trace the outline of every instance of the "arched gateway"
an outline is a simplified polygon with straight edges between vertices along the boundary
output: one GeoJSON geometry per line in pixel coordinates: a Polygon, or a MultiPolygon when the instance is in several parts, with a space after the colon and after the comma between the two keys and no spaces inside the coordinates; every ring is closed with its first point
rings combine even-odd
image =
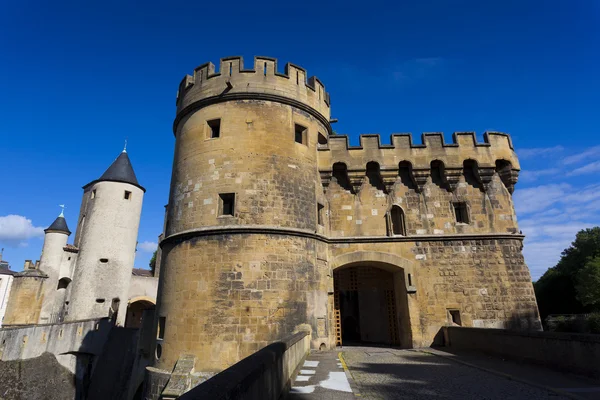
{"type": "Polygon", "coordinates": [[[377,343],[405,347],[412,347],[412,337],[407,292],[412,289],[412,269],[408,260],[386,253],[367,251],[359,251],[336,257],[333,262],[334,291],[333,312],[336,335],[336,345],[347,345],[363,343],[377,343]]]}

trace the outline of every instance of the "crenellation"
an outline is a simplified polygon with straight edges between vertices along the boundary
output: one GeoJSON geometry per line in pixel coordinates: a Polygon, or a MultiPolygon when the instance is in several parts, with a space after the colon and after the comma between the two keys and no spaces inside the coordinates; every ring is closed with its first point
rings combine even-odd
{"type": "Polygon", "coordinates": [[[217,102],[226,101],[228,97],[242,99],[255,94],[266,99],[285,102],[289,101],[302,103],[311,111],[320,114],[329,134],[332,130],[329,125],[330,109],[330,97],[321,81],[314,76],[307,78],[306,70],[293,64],[286,64],[283,73],[277,71],[277,59],[269,57],[260,56],[254,57],[253,69],[245,69],[242,56],[221,58],[218,72],[214,64],[210,62],[203,64],[195,69],[193,77],[188,75],[184,77],[179,87],[176,102],[179,114],[178,118],[182,117],[190,107],[198,106],[200,102],[217,102]]]}

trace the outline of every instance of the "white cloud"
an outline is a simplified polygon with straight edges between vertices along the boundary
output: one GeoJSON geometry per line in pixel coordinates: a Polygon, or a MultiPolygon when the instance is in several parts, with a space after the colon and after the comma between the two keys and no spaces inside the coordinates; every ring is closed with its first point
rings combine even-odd
{"type": "Polygon", "coordinates": [[[518,149],[517,154],[520,158],[524,159],[538,157],[544,157],[552,155],[563,151],[565,147],[561,146],[553,146],[555,147],[535,148],[528,148],[518,149]]]}
{"type": "Polygon", "coordinates": [[[537,279],[549,268],[556,265],[564,249],[568,248],[575,238],[576,233],[583,229],[600,225],[600,184],[593,184],[582,187],[574,187],[564,183],[560,184],[542,185],[521,190],[524,193],[515,192],[515,205],[520,214],[525,214],[519,218],[519,227],[526,236],[525,244],[523,252],[533,279],[537,279]]]}
{"type": "Polygon", "coordinates": [[[589,158],[592,157],[600,156],[600,146],[594,146],[580,153],[576,154],[566,157],[562,160],[563,164],[567,165],[577,163],[589,158]]]}
{"type": "Polygon", "coordinates": [[[524,214],[543,211],[548,207],[557,202],[565,195],[566,191],[570,189],[570,185],[565,183],[559,184],[551,184],[528,188],[515,191],[514,198],[515,208],[518,214],[524,214]]]}
{"type": "Polygon", "coordinates": [[[577,168],[572,171],[568,173],[569,176],[587,174],[589,173],[600,172],[600,161],[595,161],[578,168],[577,168]]]}
{"type": "Polygon", "coordinates": [[[519,178],[522,182],[532,182],[543,176],[553,175],[557,175],[561,174],[562,170],[557,168],[549,168],[551,169],[535,170],[525,170],[520,173],[519,178]]]}
{"type": "Polygon", "coordinates": [[[33,225],[31,220],[23,216],[10,214],[12,215],[0,216],[0,241],[7,243],[10,246],[27,247],[27,240],[36,237],[40,237],[44,235],[44,227],[37,227],[33,225]]]}
{"type": "Polygon", "coordinates": [[[158,248],[158,243],[149,241],[145,241],[138,244],[138,249],[145,252],[152,253],[158,248]]]}

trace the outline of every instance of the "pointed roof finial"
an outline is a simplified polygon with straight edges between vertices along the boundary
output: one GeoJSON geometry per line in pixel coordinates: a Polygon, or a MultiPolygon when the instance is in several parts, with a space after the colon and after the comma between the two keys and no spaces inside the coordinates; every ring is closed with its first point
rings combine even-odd
{"type": "Polygon", "coordinates": [[[63,233],[68,235],[72,234],[68,228],[64,215],[64,211],[65,205],[61,203],[61,213],[49,227],[44,230],[45,233],[53,232],[54,233],[63,233]]]}
{"type": "Polygon", "coordinates": [[[127,139],[125,139],[124,148],[122,152],[124,153],[128,152],[126,151],[127,143],[127,139]]]}

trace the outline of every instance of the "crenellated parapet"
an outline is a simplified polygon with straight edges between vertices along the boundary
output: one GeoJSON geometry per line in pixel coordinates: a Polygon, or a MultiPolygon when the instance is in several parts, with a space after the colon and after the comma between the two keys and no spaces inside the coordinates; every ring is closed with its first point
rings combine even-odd
{"type": "Polygon", "coordinates": [[[320,80],[315,77],[308,77],[306,70],[301,67],[290,63],[286,64],[283,73],[278,72],[277,59],[268,57],[255,57],[253,68],[245,69],[242,56],[221,58],[218,72],[213,63],[209,62],[195,68],[193,75],[186,75],[180,83],[176,101],[177,109],[176,127],[178,122],[190,110],[215,102],[234,100],[261,100],[280,101],[294,105],[320,118],[331,134],[329,122],[330,114],[330,103],[329,94],[320,80]]]}
{"type": "Polygon", "coordinates": [[[332,179],[345,182],[348,189],[356,193],[361,185],[368,168],[367,164],[376,163],[378,175],[388,192],[404,169],[412,185],[421,192],[432,173],[438,174],[441,182],[450,191],[454,191],[463,175],[470,174],[480,185],[483,191],[487,191],[496,172],[511,194],[518,179],[520,166],[508,134],[497,132],[484,132],[484,143],[478,142],[474,132],[455,132],[452,137],[452,143],[445,143],[442,133],[422,133],[422,144],[414,144],[411,134],[391,134],[390,144],[381,144],[380,136],[374,134],[360,135],[360,146],[350,146],[348,137],[344,135],[330,135],[328,144],[319,147],[319,170],[324,187],[327,187],[332,179]]]}

